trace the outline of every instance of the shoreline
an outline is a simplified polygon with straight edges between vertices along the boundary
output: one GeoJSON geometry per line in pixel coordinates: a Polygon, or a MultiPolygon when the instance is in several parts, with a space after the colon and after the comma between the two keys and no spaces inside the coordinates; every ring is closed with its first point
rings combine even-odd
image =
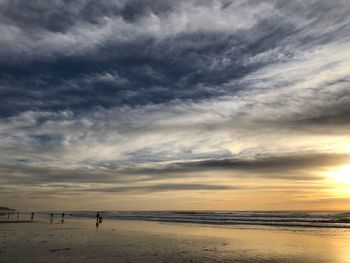
{"type": "MultiPolygon", "coordinates": [[[[210,227],[221,226],[225,226],[235,228],[245,227],[248,228],[256,228],[263,227],[280,229],[291,228],[298,229],[296,228],[307,229],[339,229],[350,230],[350,223],[349,219],[342,221],[332,221],[328,220],[320,221],[301,221],[297,219],[295,220],[277,222],[271,222],[262,220],[250,219],[250,223],[243,220],[238,220],[235,222],[216,221],[214,222],[202,220],[183,220],[179,219],[153,218],[139,217],[141,218],[129,217],[107,217],[109,216],[103,218],[103,220],[129,221],[142,222],[153,222],[175,224],[196,225],[200,226],[201,225],[210,227]],[[287,223],[289,222],[297,222],[295,223],[287,223]]],[[[25,219],[12,219],[14,218],[7,219],[7,216],[0,216],[0,224],[5,223],[28,223],[42,220],[44,221],[49,218],[49,214],[45,212],[35,212],[35,220],[25,219]]],[[[96,217],[70,214],[72,212],[65,212],[65,220],[73,219],[90,220],[94,221],[96,217]]],[[[54,218],[61,218],[61,213],[58,212],[54,214],[54,218]]],[[[22,216],[24,215],[28,216],[31,214],[23,213],[22,216]]]]}
{"type": "Polygon", "coordinates": [[[25,220],[10,220],[6,221],[4,220],[0,220],[0,224],[4,224],[9,223],[7,224],[22,223],[35,223],[35,221],[25,220]]]}

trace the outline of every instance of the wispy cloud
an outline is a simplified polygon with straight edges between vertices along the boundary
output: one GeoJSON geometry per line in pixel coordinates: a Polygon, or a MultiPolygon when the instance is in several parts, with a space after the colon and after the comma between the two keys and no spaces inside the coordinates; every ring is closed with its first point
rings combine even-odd
{"type": "MultiPolygon", "coordinates": [[[[346,163],[350,147],[349,126],[350,38],[349,1],[254,1],[109,1],[57,1],[49,4],[45,1],[14,1],[2,0],[0,7],[0,183],[17,189],[19,185],[45,195],[45,189],[57,184],[71,185],[71,194],[79,192],[79,187],[124,193],[139,191],[160,192],[164,190],[232,190],[252,187],[232,186],[232,178],[258,178],[262,180],[307,181],[319,183],[320,175],[313,172],[326,164],[333,167],[346,163]],[[224,178],[227,189],[217,182],[224,178]]],[[[6,196],[16,191],[7,190],[6,196]]]]}

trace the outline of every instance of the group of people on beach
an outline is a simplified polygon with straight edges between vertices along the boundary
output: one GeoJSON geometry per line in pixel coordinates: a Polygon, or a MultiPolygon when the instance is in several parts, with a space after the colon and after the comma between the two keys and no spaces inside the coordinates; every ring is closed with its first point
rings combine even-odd
{"type": "Polygon", "coordinates": [[[20,212],[15,212],[11,211],[13,212],[7,212],[7,219],[10,220],[10,218],[16,217],[17,220],[19,220],[20,214],[20,212]]]}
{"type": "MultiPolygon", "coordinates": [[[[20,214],[20,212],[8,212],[7,215],[8,220],[10,220],[10,218],[13,218],[16,214],[16,219],[19,220],[20,214]]],[[[30,220],[33,221],[34,219],[35,212],[31,212],[30,215],[30,220]]],[[[54,222],[53,221],[53,218],[54,214],[52,213],[50,213],[50,223],[54,222]]],[[[64,219],[65,215],[63,212],[61,218],[61,223],[64,223],[64,219]]]]}
{"type": "Polygon", "coordinates": [[[12,211],[13,212],[8,212],[7,215],[9,220],[11,216],[12,218],[15,214],[16,215],[18,216],[16,217],[18,221],[20,213],[18,212],[16,213],[12,211]]]}
{"type": "MultiPolygon", "coordinates": [[[[50,213],[50,224],[52,224],[54,215],[53,213],[50,213]]],[[[61,222],[63,225],[64,221],[65,213],[62,213],[61,218],[61,222]]]]}
{"type": "MultiPolygon", "coordinates": [[[[103,219],[100,213],[98,211],[96,214],[96,227],[98,227],[103,221],[103,219]]],[[[10,219],[10,218],[16,215],[17,220],[19,220],[20,214],[20,212],[8,212],[7,215],[9,221],[10,219]]],[[[49,216],[50,220],[50,224],[52,224],[53,223],[54,213],[50,213],[49,216]]],[[[35,214],[36,213],[32,212],[30,214],[30,220],[33,221],[34,219],[35,214]]],[[[60,218],[61,223],[64,223],[65,213],[62,213],[61,216],[61,220],[60,218]]]]}

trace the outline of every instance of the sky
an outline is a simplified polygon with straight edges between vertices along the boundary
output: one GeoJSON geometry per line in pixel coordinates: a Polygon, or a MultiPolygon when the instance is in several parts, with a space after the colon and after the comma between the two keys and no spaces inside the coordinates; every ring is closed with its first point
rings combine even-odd
{"type": "Polygon", "coordinates": [[[350,209],[350,2],[346,0],[294,0],[176,0],[74,0],[0,0],[0,205],[25,210],[293,210],[305,209],[318,210],[350,209]]]}

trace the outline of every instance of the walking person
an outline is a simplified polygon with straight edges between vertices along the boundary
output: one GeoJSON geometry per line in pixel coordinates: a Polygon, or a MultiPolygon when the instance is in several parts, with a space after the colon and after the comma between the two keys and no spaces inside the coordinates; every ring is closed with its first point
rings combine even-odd
{"type": "Polygon", "coordinates": [[[99,222],[100,216],[99,212],[97,212],[96,217],[96,227],[100,226],[99,225],[99,222]]]}
{"type": "Polygon", "coordinates": [[[50,213],[50,224],[52,224],[53,220],[53,213],[50,213]]]}
{"type": "Polygon", "coordinates": [[[34,217],[34,212],[32,212],[31,215],[31,221],[33,221],[34,217]]]}
{"type": "Polygon", "coordinates": [[[62,215],[61,223],[64,223],[64,218],[65,214],[63,212],[62,215]]]}

